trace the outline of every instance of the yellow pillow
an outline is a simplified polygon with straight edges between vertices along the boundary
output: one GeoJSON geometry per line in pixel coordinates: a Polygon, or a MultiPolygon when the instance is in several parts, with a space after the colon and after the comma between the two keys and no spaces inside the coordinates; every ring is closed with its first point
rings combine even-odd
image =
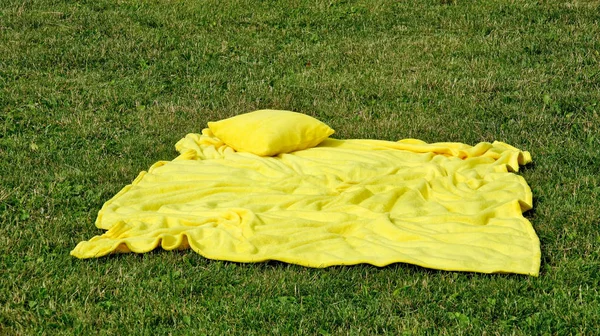
{"type": "Polygon", "coordinates": [[[334,132],[329,126],[318,120],[307,115],[290,111],[272,110],[259,110],[215,122],[209,122],[208,126],[214,135],[231,147],[240,152],[248,152],[262,156],[270,156],[304,149],[316,146],[334,132]]]}

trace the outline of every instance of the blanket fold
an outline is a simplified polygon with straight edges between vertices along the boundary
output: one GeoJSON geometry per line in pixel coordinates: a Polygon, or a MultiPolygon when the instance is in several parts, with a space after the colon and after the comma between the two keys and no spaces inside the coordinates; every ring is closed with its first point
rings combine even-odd
{"type": "Polygon", "coordinates": [[[521,166],[531,161],[531,154],[501,142],[481,143],[474,146],[458,143],[427,143],[413,139],[397,141],[327,139],[317,147],[271,157],[260,157],[253,154],[236,152],[205,129],[202,134],[189,134],[175,145],[180,155],[172,161],[159,161],[103,205],[95,224],[107,232],[78,244],[70,254],[79,258],[92,258],[118,252],[147,252],[160,246],[166,250],[191,248],[207,258],[243,262],[275,260],[312,267],[366,263],[381,267],[398,261],[436,269],[490,273],[502,272],[538,275],[540,263],[539,241],[530,223],[521,213],[532,208],[532,193],[524,178],[516,174],[521,166]]]}

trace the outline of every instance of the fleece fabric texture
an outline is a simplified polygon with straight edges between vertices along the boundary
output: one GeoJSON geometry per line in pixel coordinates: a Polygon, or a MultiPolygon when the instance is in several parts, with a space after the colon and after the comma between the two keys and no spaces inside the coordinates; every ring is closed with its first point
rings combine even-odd
{"type": "Polygon", "coordinates": [[[206,129],[200,134],[189,134],[175,145],[180,154],[174,161],[159,161],[103,205],[97,217],[96,226],[107,231],[101,235],[79,243],[70,254],[78,258],[92,258],[118,252],[148,252],[160,246],[166,250],[191,248],[207,258],[240,262],[257,262],[275,260],[312,267],[366,263],[381,266],[399,262],[445,270],[538,275],[540,263],[539,240],[531,224],[521,213],[532,208],[532,193],[524,178],[518,175],[519,166],[531,161],[531,154],[501,142],[483,143],[472,146],[460,143],[426,143],[412,138],[396,142],[373,140],[326,140],[316,147],[271,157],[262,157],[249,153],[238,153],[206,129]]]}

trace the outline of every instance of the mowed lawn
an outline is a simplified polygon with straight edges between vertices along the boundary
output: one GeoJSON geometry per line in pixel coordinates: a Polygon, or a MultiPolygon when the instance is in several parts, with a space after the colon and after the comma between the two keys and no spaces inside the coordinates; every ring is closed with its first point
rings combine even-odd
{"type": "Polygon", "coordinates": [[[596,1],[380,1],[278,1],[2,0],[0,7],[0,335],[61,334],[152,335],[285,334],[330,335],[407,334],[597,334],[600,324],[600,4],[596,1]],[[541,276],[447,272],[400,264],[379,268],[367,265],[313,269],[276,262],[245,264],[208,260],[191,251],[117,255],[91,260],[78,260],[68,255],[78,242],[103,232],[93,226],[100,206],[155,161],[175,158],[174,142],[191,132],[201,132],[207,122],[262,108],[288,109],[312,115],[334,127],[337,138],[420,139],[430,142],[449,141],[469,143],[499,140],[531,152],[534,161],[520,172],[532,186],[536,207],[526,214],[540,237],[542,252],[541,276]]]}

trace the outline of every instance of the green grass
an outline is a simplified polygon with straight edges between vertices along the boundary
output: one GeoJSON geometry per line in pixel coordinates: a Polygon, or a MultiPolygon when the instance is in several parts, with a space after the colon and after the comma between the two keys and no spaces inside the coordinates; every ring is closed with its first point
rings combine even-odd
{"type": "Polygon", "coordinates": [[[40,1],[3,0],[0,15],[0,334],[278,334],[561,334],[595,334],[600,326],[600,65],[600,3],[593,1],[244,1],[192,1],[146,0],[40,1]],[[155,161],[175,158],[174,143],[189,132],[199,132],[208,122],[261,108],[289,109],[313,115],[335,128],[337,138],[417,139],[471,143],[500,140],[531,152],[535,162],[521,171],[534,192],[535,208],[527,213],[543,244],[541,277],[444,272],[402,264],[379,268],[368,265],[311,269],[281,263],[239,264],[205,259],[191,251],[120,255],[82,261],[68,256],[75,244],[102,232],[92,225],[101,205],[155,161]]]}

